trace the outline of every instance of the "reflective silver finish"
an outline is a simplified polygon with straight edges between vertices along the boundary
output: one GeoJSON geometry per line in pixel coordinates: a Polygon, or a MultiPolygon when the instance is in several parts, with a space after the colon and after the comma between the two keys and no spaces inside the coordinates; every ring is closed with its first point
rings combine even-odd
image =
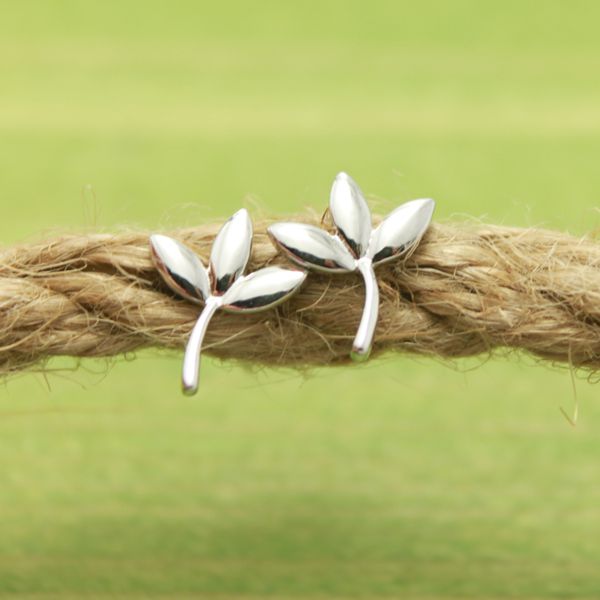
{"type": "Polygon", "coordinates": [[[182,389],[185,395],[194,395],[198,389],[201,352],[202,343],[210,321],[217,310],[221,305],[221,298],[218,296],[212,296],[208,298],[204,308],[195,324],[187,343],[183,361],[182,376],[182,389]]]}
{"type": "Polygon", "coordinates": [[[430,199],[421,199],[408,202],[397,208],[388,215],[372,233],[367,253],[376,265],[386,262],[406,253],[410,250],[416,248],[430,221],[435,207],[434,201],[430,199]]]}
{"type": "Polygon", "coordinates": [[[247,264],[250,254],[252,237],[253,233],[251,220],[246,209],[240,209],[222,226],[213,243],[210,258],[210,269],[213,279],[214,293],[223,294],[244,270],[247,264]]]}
{"type": "Polygon", "coordinates": [[[233,312],[256,312],[283,302],[296,290],[306,277],[306,273],[302,271],[285,269],[278,267],[268,267],[259,270],[249,275],[239,278],[223,296],[222,300],[224,309],[233,312]]]}
{"type": "Polygon", "coordinates": [[[195,253],[177,240],[161,235],[151,235],[150,240],[152,256],[157,269],[171,289],[184,298],[196,303],[204,300],[204,308],[192,331],[185,350],[182,374],[182,385],[184,393],[192,396],[198,389],[201,347],[210,320],[219,308],[233,312],[254,312],[270,308],[285,300],[299,288],[306,276],[306,272],[275,267],[261,269],[247,276],[242,276],[250,256],[252,236],[252,226],[247,210],[241,209],[227,221],[216,236],[210,256],[210,269],[206,269],[195,253]]]}
{"type": "Polygon", "coordinates": [[[211,294],[208,272],[194,252],[176,240],[163,235],[151,235],[150,244],[154,263],[165,281],[174,292],[186,299],[199,304],[211,294]]]}
{"type": "Polygon", "coordinates": [[[376,278],[372,262],[368,257],[363,257],[357,261],[357,269],[363,277],[365,285],[365,302],[362,317],[353,344],[351,356],[355,361],[360,362],[368,359],[370,353],[376,325],[377,324],[379,303],[379,292],[376,278]]]}
{"type": "Polygon", "coordinates": [[[402,205],[390,213],[373,232],[371,215],[361,190],[351,177],[345,173],[339,173],[333,184],[330,197],[330,210],[336,229],[336,235],[332,235],[323,230],[311,225],[295,223],[277,223],[268,228],[269,237],[291,260],[306,268],[333,273],[360,271],[365,283],[365,303],[361,320],[353,345],[351,356],[357,360],[365,360],[370,352],[378,316],[379,294],[374,268],[380,264],[396,258],[407,257],[415,248],[429,225],[435,205],[432,199],[415,200],[402,205]]]}
{"type": "Polygon", "coordinates": [[[341,172],[335,178],[330,195],[330,210],[338,232],[345,241],[356,259],[362,257],[368,245],[371,232],[371,214],[362,192],[357,184],[348,174],[341,172]]]}
{"type": "Polygon", "coordinates": [[[291,222],[281,222],[268,227],[268,233],[272,241],[281,248],[288,257],[301,266],[324,272],[346,272],[354,269],[355,260],[339,237],[331,235],[324,230],[314,226],[291,222]]]}

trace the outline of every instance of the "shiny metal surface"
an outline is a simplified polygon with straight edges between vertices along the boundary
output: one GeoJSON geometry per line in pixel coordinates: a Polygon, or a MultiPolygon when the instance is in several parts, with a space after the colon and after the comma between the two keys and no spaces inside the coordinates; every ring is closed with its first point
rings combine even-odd
{"type": "Polygon", "coordinates": [[[436,203],[430,199],[420,199],[405,203],[390,213],[372,233],[367,253],[375,265],[392,260],[402,255],[406,255],[410,249],[415,248],[429,225],[436,203]]]}
{"type": "Polygon", "coordinates": [[[365,303],[360,323],[354,340],[351,356],[357,360],[365,360],[370,352],[378,316],[379,294],[374,268],[379,264],[408,255],[417,245],[429,225],[435,205],[434,201],[429,199],[415,200],[402,205],[390,213],[373,232],[370,212],[360,188],[352,178],[344,172],[335,177],[330,196],[330,210],[338,235],[331,235],[325,231],[311,225],[292,223],[277,223],[268,228],[269,235],[274,244],[293,261],[306,268],[333,273],[359,271],[365,283],[365,303]]]}
{"type": "Polygon", "coordinates": [[[369,208],[358,185],[348,174],[341,172],[335,178],[330,195],[330,211],[340,237],[346,242],[355,258],[363,256],[369,242],[371,231],[371,216],[369,208]]]}
{"type": "Polygon", "coordinates": [[[177,294],[190,301],[200,303],[209,296],[211,292],[208,272],[194,252],[176,240],[163,235],[151,235],[150,243],[153,260],[156,267],[169,287],[177,294]]]}
{"type": "Polygon", "coordinates": [[[223,294],[244,271],[250,256],[253,231],[249,215],[246,209],[240,209],[222,226],[213,243],[210,258],[210,269],[212,276],[213,292],[217,294],[223,294]]]}
{"type": "Polygon", "coordinates": [[[371,261],[368,257],[364,257],[358,260],[358,270],[363,277],[365,285],[365,302],[362,317],[353,344],[351,355],[352,359],[358,362],[368,359],[371,349],[376,325],[378,317],[379,299],[379,291],[374,269],[371,261]]]}
{"type": "Polygon", "coordinates": [[[300,286],[306,277],[306,272],[286,269],[278,267],[267,267],[246,276],[240,277],[222,297],[223,308],[232,312],[256,312],[283,302],[300,286]]]}
{"type": "Polygon", "coordinates": [[[219,307],[232,312],[255,312],[268,309],[284,301],[296,291],[305,279],[306,273],[302,271],[272,267],[261,269],[247,276],[242,276],[251,253],[252,227],[247,211],[241,209],[225,223],[215,238],[210,257],[210,271],[206,269],[194,252],[176,240],[162,235],[151,235],[150,242],[153,260],[157,269],[170,288],[182,297],[196,303],[205,300],[204,307],[192,331],[185,350],[182,373],[182,389],[188,396],[197,392],[199,381],[200,358],[202,343],[210,321],[219,307]]]}
{"type": "Polygon", "coordinates": [[[272,241],[281,248],[291,260],[302,266],[325,272],[346,272],[355,268],[355,260],[345,245],[337,236],[333,236],[324,230],[312,225],[290,222],[281,222],[268,227],[268,233],[272,241]]]}
{"type": "Polygon", "coordinates": [[[182,371],[182,389],[185,395],[194,395],[197,391],[199,383],[199,377],[202,343],[210,321],[217,310],[221,305],[221,298],[218,296],[212,296],[208,298],[204,308],[195,324],[187,343],[184,355],[182,371]]]}

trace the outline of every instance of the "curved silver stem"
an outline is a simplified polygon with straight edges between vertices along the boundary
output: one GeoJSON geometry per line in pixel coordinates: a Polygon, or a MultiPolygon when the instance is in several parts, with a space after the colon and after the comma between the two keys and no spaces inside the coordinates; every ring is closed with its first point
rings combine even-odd
{"type": "Polygon", "coordinates": [[[193,395],[197,392],[199,380],[200,356],[202,342],[209,323],[212,317],[221,304],[220,298],[212,296],[207,299],[204,307],[193,329],[187,344],[184,356],[182,375],[182,388],[185,395],[193,395]]]}
{"type": "Polygon", "coordinates": [[[357,269],[362,274],[365,284],[365,302],[361,320],[353,345],[351,356],[354,361],[365,361],[369,356],[378,316],[379,300],[379,292],[375,274],[371,259],[364,257],[357,261],[357,269]]]}

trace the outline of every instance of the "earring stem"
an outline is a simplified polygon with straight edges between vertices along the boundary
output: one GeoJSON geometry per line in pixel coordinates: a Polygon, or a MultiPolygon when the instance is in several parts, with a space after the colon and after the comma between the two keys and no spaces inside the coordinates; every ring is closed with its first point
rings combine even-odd
{"type": "Polygon", "coordinates": [[[184,356],[182,374],[182,388],[185,395],[194,395],[197,391],[199,383],[200,353],[204,337],[209,323],[212,317],[221,304],[221,301],[219,297],[212,296],[207,299],[204,307],[193,329],[187,344],[184,356]]]}
{"type": "Polygon", "coordinates": [[[379,293],[378,286],[371,258],[364,257],[357,260],[357,268],[363,277],[365,285],[365,303],[359,327],[354,341],[351,355],[352,359],[358,362],[366,360],[369,356],[378,316],[379,300],[379,293]]]}

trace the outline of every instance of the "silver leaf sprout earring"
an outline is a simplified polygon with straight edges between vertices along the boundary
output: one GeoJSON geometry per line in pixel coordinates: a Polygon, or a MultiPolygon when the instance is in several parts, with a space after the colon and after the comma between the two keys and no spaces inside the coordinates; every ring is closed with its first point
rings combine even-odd
{"type": "Polygon", "coordinates": [[[244,208],[237,212],[222,226],[213,243],[210,256],[209,267],[205,267],[199,257],[189,248],[173,238],[158,234],[150,236],[150,243],[154,264],[168,286],[181,297],[191,302],[205,305],[192,331],[185,350],[182,374],[182,387],[185,394],[194,395],[198,388],[201,345],[210,320],[219,307],[230,312],[255,312],[268,309],[284,301],[297,290],[306,277],[306,272],[275,267],[266,267],[247,275],[243,275],[250,256],[253,231],[250,217],[244,208]]]}
{"type": "Polygon", "coordinates": [[[429,225],[435,205],[432,199],[419,199],[402,204],[391,213],[373,230],[370,210],[358,185],[350,176],[342,172],[335,178],[331,191],[329,207],[336,230],[335,236],[314,225],[291,222],[282,222],[269,226],[268,232],[271,239],[293,262],[305,268],[328,273],[344,273],[358,271],[363,276],[366,292],[363,314],[354,341],[351,356],[358,361],[368,359],[378,317],[379,293],[374,267],[389,261],[408,256],[415,248],[429,225]]]}

